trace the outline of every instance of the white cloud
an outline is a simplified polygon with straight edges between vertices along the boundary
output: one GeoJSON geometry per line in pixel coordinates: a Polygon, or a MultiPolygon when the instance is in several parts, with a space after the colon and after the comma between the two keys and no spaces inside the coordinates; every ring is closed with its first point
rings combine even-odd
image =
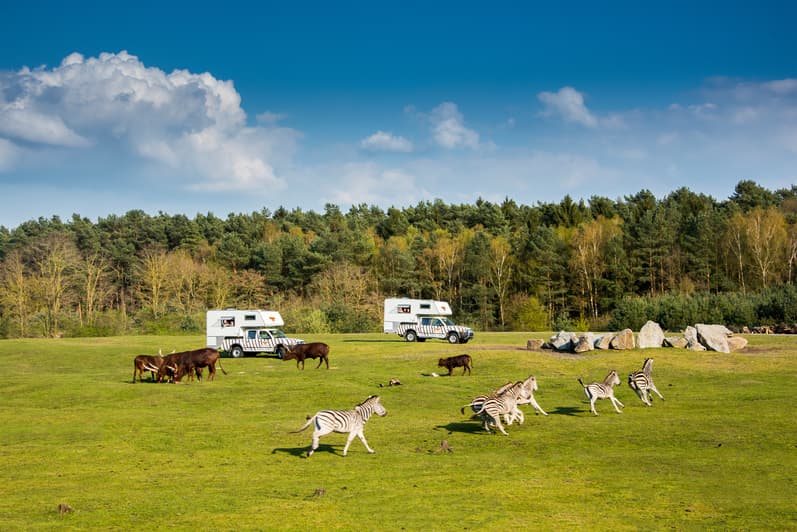
{"type": "Polygon", "coordinates": [[[782,95],[797,93],[797,79],[784,79],[780,80],[775,80],[762,84],[763,87],[777,94],[782,95]]]}
{"type": "Polygon", "coordinates": [[[389,204],[397,204],[396,191],[408,192],[409,196],[405,200],[430,194],[428,190],[416,184],[414,175],[404,169],[390,168],[384,168],[375,162],[351,162],[345,164],[333,171],[333,175],[341,175],[340,181],[335,184],[332,194],[333,201],[345,204],[354,205],[362,203],[382,205],[389,204]]]}
{"type": "Polygon", "coordinates": [[[473,130],[466,127],[464,123],[464,117],[455,103],[449,102],[444,102],[433,109],[430,118],[433,129],[433,135],[436,142],[441,146],[448,149],[465,148],[475,149],[479,147],[479,134],[473,130]]]}
{"type": "Polygon", "coordinates": [[[266,111],[255,116],[259,123],[270,124],[275,124],[280,121],[286,119],[287,115],[279,113],[275,113],[270,111],[266,111]]]}
{"type": "Polygon", "coordinates": [[[113,143],[119,148],[170,171],[173,177],[192,181],[191,186],[218,189],[254,189],[285,185],[275,166],[287,163],[295,148],[297,132],[272,126],[278,115],[265,113],[259,117],[262,121],[271,117],[271,127],[247,127],[240,96],[231,81],[218,80],[208,73],[195,74],[185,70],[176,70],[168,74],[157,68],[146,66],[135,56],[123,51],[117,54],[107,53],[88,59],[77,53],[70,54],[55,68],[24,69],[0,76],[0,94],[14,94],[13,100],[0,101],[0,137],[15,145],[24,142],[40,150],[52,146],[90,150],[95,145],[113,143]]]}
{"type": "Polygon", "coordinates": [[[549,92],[542,92],[538,94],[538,99],[546,105],[543,114],[547,116],[554,115],[560,115],[565,121],[580,124],[592,128],[598,126],[598,120],[587,108],[585,104],[583,95],[572,87],[565,86],[555,93],[549,92]]]}
{"type": "Polygon", "coordinates": [[[372,135],[362,140],[360,143],[361,148],[374,151],[411,152],[413,148],[412,143],[408,140],[400,136],[396,136],[391,133],[379,130],[372,135]]]}

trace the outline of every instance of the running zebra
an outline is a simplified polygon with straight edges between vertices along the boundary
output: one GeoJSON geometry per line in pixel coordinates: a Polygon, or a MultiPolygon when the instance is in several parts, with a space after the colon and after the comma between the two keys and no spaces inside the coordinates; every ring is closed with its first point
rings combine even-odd
{"type": "Polygon", "coordinates": [[[590,409],[597,417],[598,413],[595,409],[595,403],[597,399],[610,399],[615,409],[618,413],[623,413],[617,406],[624,407],[623,403],[614,396],[613,387],[621,382],[615,370],[612,370],[601,383],[593,382],[585,385],[582,380],[578,378],[579,383],[583,386],[586,395],[590,402],[590,409]]]}
{"type": "Polygon", "coordinates": [[[320,437],[333,432],[349,434],[343,450],[343,456],[347,455],[348,448],[355,436],[359,437],[369,453],[375,452],[368,444],[363,433],[364,425],[373,413],[383,417],[388,412],[380,402],[380,397],[372,395],[349,411],[333,410],[324,410],[316,413],[299,429],[290,433],[296,433],[304,431],[313,423],[314,429],[311,448],[308,452],[308,457],[312,455],[318,447],[320,437]]]}
{"type": "MultiPolygon", "coordinates": [[[[545,416],[548,415],[539,405],[534,397],[533,392],[538,390],[538,386],[536,378],[531,374],[526,380],[522,381],[529,393],[529,397],[530,398],[518,401],[517,405],[526,404],[531,404],[535,410],[545,416]]],[[[517,417],[520,417],[518,422],[522,424],[524,421],[524,413],[519,409],[517,409],[517,417]]],[[[507,423],[511,425],[511,422],[507,423]]]]}
{"type": "Polygon", "coordinates": [[[492,424],[498,428],[504,435],[508,435],[501,423],[501,416],[510,416],[508,424],[510,424],[518,410],[517,405],[519,401],[528,400],[530,396],[530,392],[524,384],[526,381],[518,381],[502,394],[490,397],[485,400],[477,414],[481,416],[485,430],[491,432],[489,425],[492,424]]]}
{"type": "Polygon", "coordinates": [[[662,400],[665,400],[654,384],[651,373],[653,360],[652,358],[646,358],[641,371],[632,372],[628,377],[628,384],[631,389],[634,390],[641,400],[648,406],[652,406],[652,397],[649,390],[653,390],[662,400]]]}
{"type": "Polygon", "coordinates": [[[508,382],[490,394],[485,394],[474,397],[471,402],[461,407],[461,413],[464,414],[464,412],[467,407],[471,407],[474,413],[479,412],[482,406],[487,399],[497,396],[502,394],[517,383],[508,382]]]}

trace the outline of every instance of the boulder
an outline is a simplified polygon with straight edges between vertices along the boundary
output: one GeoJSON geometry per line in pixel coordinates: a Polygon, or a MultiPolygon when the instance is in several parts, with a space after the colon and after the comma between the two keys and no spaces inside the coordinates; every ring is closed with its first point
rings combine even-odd
{"type": "Polygon", "coordinates": [[[727,339],[728,344],[730,352],[738,351],[746,347],[748,340],[742,337],[736,336],[732,336],[727,339]]]}
{"type": "Polygon", "coordinates": [[[527,342],[527,349],[530,350],[541,350],[545,342],[541,339],[529,339],[527,342]]]}
{"type": "Polygon", "coordinates": [[[588,332],[583,334],[579,336],[578,341],[573,349],[575,353],[581,353],[593,350],[595,341],[593,333],[588,332]]]}
{"type": "Polygon", "coordinates": [[[664,340],[664,345],[675,348],[686,348],[688,345],[688,341],[683,337],[666,337],[664,340]]]}
{"type": "Polygon", "coordinates": [[[550,343],[555,350],[568,352],[572,351],[575,345],[579,341],[575,333],[571,332],[560,331],[558,334],[551,338],[550,343]]]}
{"type": "Polygon", "coordinates": [[[634,349],[635,347],[634,335],[632,329],[624,329],[616,334],[609,344],[612,349],[621,350],[634,349]]]}
{"type": "Polygon", "coordinates": [[[640,330],[637,339],[639,348],[657,348],[662,346],[664,341],[664,333],[659,324],[649,320],[645,324],[640,330]]]}
{"type": "Polygon", "coordinates": [[[702,345],[698,339],[697,331],[696,327],[688,326],[683,332],[685,340],[687,341],[687,349],[694,351],[703,351],[707,349],[702,345]]]}
{"type": "Polygon", "coordinates": [[[697,332],[697,336],[701,344],[710,350],[725,353],[729,353],[728,337],[733,333],[723,325],[717,325],[697,324],[695,327],[697,332]]]}
{"type": "Polygon", "coordinates": [[[610,349],[610,344],[615,335],[612,334],[605,334],[600,336],[595,339],[594,346],[597,349],[610,349]]]}

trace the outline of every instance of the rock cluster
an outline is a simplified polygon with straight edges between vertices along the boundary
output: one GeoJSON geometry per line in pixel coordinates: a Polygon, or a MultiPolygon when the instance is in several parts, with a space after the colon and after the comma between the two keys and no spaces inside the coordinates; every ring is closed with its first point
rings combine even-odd
{"type": "Polygon", "coordinates": [[[616,333],[598,334],[590,332],[580,333],[560,331],[546,342],[538,339],[529,339],[526,348],[530,350],[548,349],[560,352],[581,353],[597,349],[611,349],[620,350],[668,347],[700,351],[709,350],[726,353],[743,349],[747,344],[746,338],[735,336],[725,325],[707,324],[698,324],[686,328],[680,336],[666,336],[660,325],[649,320],[640,330],[636,337],[631,329],[625,329],[616,333]]]}

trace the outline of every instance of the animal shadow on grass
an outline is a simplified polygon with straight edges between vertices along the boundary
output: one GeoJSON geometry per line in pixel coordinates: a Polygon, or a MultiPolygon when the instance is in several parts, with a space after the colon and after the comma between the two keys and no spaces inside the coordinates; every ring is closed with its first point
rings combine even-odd
{"type": "Polygon", "coordinates": [[[583,408],[564,406],[560,406],[553,410],[554,411],[549,411],[549,414],[558,415],[576,416],[583,412],[583,408]]]}
{"type": "MultiPolygon", "coordinates": [[[[295,448],[276,448],[272,450],[272,454],[281,453],[289,454],[294,456],[307,458],[307,453],[310,449],[309,445],[295,448]]],[[[336,452],[333,445],[320,444],[314,453],[324,452],[328,452],[332,454],[338,454],[342,456],[342,448],[340,452],[336,452]]]]}
{"type": "Polygon", "coordinates": [[[435,428],[438,430],[447,430],[449,433],[456,432],[472,434],[481,433],[487,434],[483,427],[482,423],[475,420],[471,422],[454,422],[443,425],[439,425],[435,428]]]}

